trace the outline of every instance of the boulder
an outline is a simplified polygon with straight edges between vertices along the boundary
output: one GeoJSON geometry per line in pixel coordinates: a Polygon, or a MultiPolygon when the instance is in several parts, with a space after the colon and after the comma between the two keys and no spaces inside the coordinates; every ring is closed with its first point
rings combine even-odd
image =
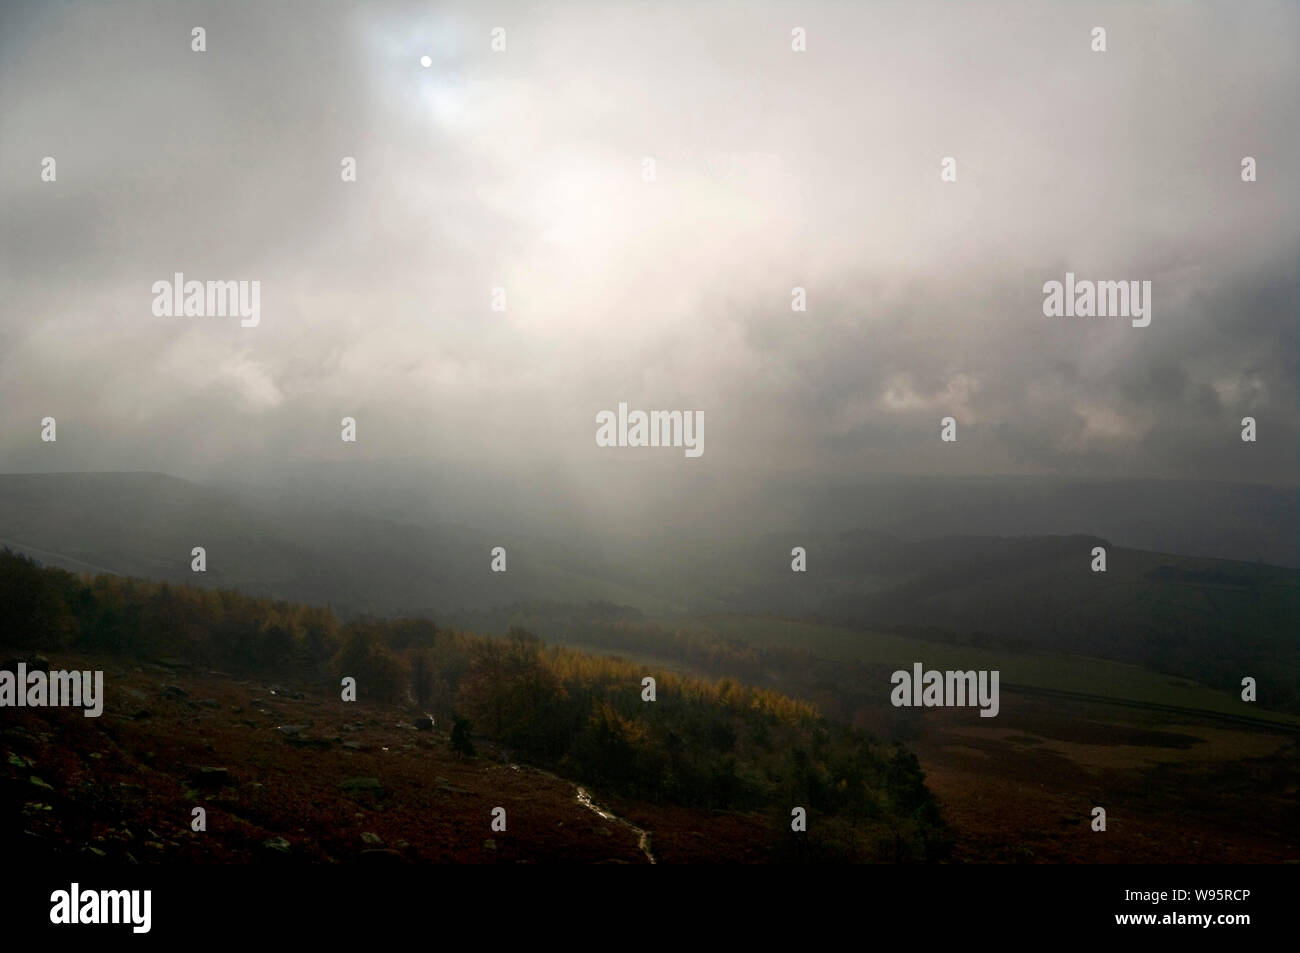
{"type": "Polygon", "coordinates": [[[369,777],[345,779],[337,785],[344,791],[351,794],[372,794],[376,795],[385,793],[385,788],[377,778],[369,777]]]}
{"type": "Polygon", "coordinates": [[[386,849],[368,849],[361,851],[360,859],[366,863],[399,864],[406,863],[405,858],[396,850],[384,848],[386,849]]]}
{"type": "Polygon", "coordinates": [[[216,788],[229,784],[230,780],[228,769],[224,767],[216,767],[200,766],[192,773],[191,780],[197,787],[216,788]]]}
{"type": "Polygon", "coordinates": [[[324,750],[331,749],[334,743],[332,739],[302,735],[296,735],[287,739],[290,744],[296,747],[324,750]]]}

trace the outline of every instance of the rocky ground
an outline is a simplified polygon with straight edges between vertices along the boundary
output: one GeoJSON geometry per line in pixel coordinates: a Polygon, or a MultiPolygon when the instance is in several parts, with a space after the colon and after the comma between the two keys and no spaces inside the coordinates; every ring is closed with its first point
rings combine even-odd
{"type": "MultiPolygon", "coordinates": [[[[342,701],[319,685],[276,685],[166,661],[138,665],[117,659],[50,655],[53,669],[105,669],[104,714],[88,719],[80,709],[0,709],[0,844],[7,853],[37,860],[67,856],[142,864],[204,863],[649,862],[636,831],[579,803],[575,783],[512,761],[509,753],[476,739],[476,757],[453,754],[445,725],[423,722],[421,711],[342,701]],[[506,831],[491,829],[495,807],[505,808],[506,831]],[[195,807],[205,810],[206,830],[194,831],[195,807]]],[[[593,790],[590,796],[608,811],[631,810],[649,834],[649,848],[659,862],[764,860],[770,818],[612,802],[593,790]]]]}

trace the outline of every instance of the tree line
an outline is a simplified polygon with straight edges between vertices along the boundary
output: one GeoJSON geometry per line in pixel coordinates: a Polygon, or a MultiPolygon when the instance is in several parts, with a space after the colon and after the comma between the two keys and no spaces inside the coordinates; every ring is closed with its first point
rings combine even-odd
{"type": "Polygon", "coordinates": [[[944,856],[952,841],[914,756],[899,744],[888,744],[823,717],[811,704],[729,678],[710,680],[644,670],[627,661],[548,644],[524,628],[512,627],[504,639],[444,628],[427,619],[357,619],[343,623],[328,609],[214,590],[107,575],[79,575],[48,567],[6,550],[0,554],[0,643],[10,649],[93,652],[148,659],[169,658],[230,672],[255,673],[337,692],[342,676],[355,677],[359,695],[371,701],[418,708],[451,722],[455,748],[468,753],[475,738],[504,748],[506,754],[630,799],[718,810],[769,812],[773,818],[773,849],[806,859],[932,860],[944,856]],[[795,805],[809,812],[808,832],[792,834],[789,819],[795,805]],[[642,678],[655,677],[655,701],[645,700],[642,678]]]}

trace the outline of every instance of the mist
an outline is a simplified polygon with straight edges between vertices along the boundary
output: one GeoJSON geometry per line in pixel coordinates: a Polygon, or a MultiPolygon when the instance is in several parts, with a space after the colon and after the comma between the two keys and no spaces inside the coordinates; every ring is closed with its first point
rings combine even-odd
{"type": "Polygon", "coordinates": [[[519,3],[442,13],[422,4],[4,5],[0,21],[0,283],[6,304],[0,323],[0,468],[8,472],[150,470],[227,486],[300,487],[332,471],[353,498],[487,518],[643,532],[668,524],[744,525],[773,489],[798,502],[825,485],[887,475],[1195,479],[1294,487],[1297,477],[1296,124],[1295,5],[1152,4],[1140,7],[775,4],[552,5],[541,16],[519,3]],[[703,412],[706,452],[596,446],[596,415],[619,406],[703,412]],[[1152,322],[1043,316],[1043,284],[1065,277],[1152,282],[1152,322]],[[151,285],[178,272],[196,280],[260,281],[261,319],[154,316],[151,285]],[[1242,156],[1257,158],[1258,182],[1241,181],[1242,156]],[[1095,24],[1109,32],[1104,55],[1089,49],[1095,24]],[[1258,420],[1258,442],[1240,440],[1242,417],[1258,420]],[[44,417],[58,420],[57,443],[39,440],[44,417]],[[940,419],[952,416],[958,440],[940,442],[940,419]],[[791,52],[792,28],[806,29],[807,52],[791,52]],[[41,181],[43,157],[57,159],[57,181],[41,181]],[[357,441],[340,441],[342,418],[356,420],[357,441]],[[956,182],[941,181],[942,158],[956,159],[956,182]],[[206,29],[206,52],[191,51],[193,27],[206,29]],[[792,289],[805,289],[806,311],[792,311],[792,289]],[[342,181],[344,158],[356,160],[356,182],[342,181]]]}

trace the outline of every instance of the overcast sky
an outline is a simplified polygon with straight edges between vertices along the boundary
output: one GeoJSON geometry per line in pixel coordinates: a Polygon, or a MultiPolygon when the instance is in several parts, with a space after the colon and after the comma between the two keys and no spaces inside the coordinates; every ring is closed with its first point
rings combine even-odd
{"type": "Polygon", "coordinates": [[[896,473],[1183,477],[1289,484],[1297,482],[1298,4],[670,3],[433,4],[145,3],[8,3],[0,13],[0,470],[152,469],[199,479],[257,478],[345,458],[544,472],[584,493],[654,481],[896,473]],[[704,454],[597,448],[595,414],[618,405],[705,412],[704,454]],[[1080,278],[1152,281],[1152,320],[1044,317],[1042,284],[1070,271],[1080,278]],[[261,326],[243,329],[237,317],[155,317],[151,285],[180,271],[189,279],[261,281],[261,326]],[[957,444],[939,442],[940,418],[958,420],[957,444]],[[39,441],[42,417],[58,419],[57,445],[39,441]],[[358,419],[358,443],[340,441],[342,416],[358,419]],[[1240,441],[1244,415],[1258,418],[1258,443],[1240,441]],[[1258,159],[1258,182],[1241,182],[1242,156],[1258,159]],[[806,287],[808,311],[791,312],[791,287],[806,287]],[[342,157],[356,157],[358,182],[340,181],[342,157]],[[957,159],[957,182],[940,181],[942,157],[957,159]],[[41,182],[42,157],[57,159],[57,182],[41,182]],[[807,52],[791,51],[791,28],[806,28],[807,52]],[[1092,27],[1106,27],[1107,52],[1092,52],[1092,27]],[[191,51],[191,28],[205,28],[207,52],[191,51]],[[507,289],[507,312],[490,309],[495,286],[507,289]],[[642,181],[643,158],[655,159],[656,181],[642,181]],[[505,52],[490,49],[496,26],[505,28],[505,52]]]}

